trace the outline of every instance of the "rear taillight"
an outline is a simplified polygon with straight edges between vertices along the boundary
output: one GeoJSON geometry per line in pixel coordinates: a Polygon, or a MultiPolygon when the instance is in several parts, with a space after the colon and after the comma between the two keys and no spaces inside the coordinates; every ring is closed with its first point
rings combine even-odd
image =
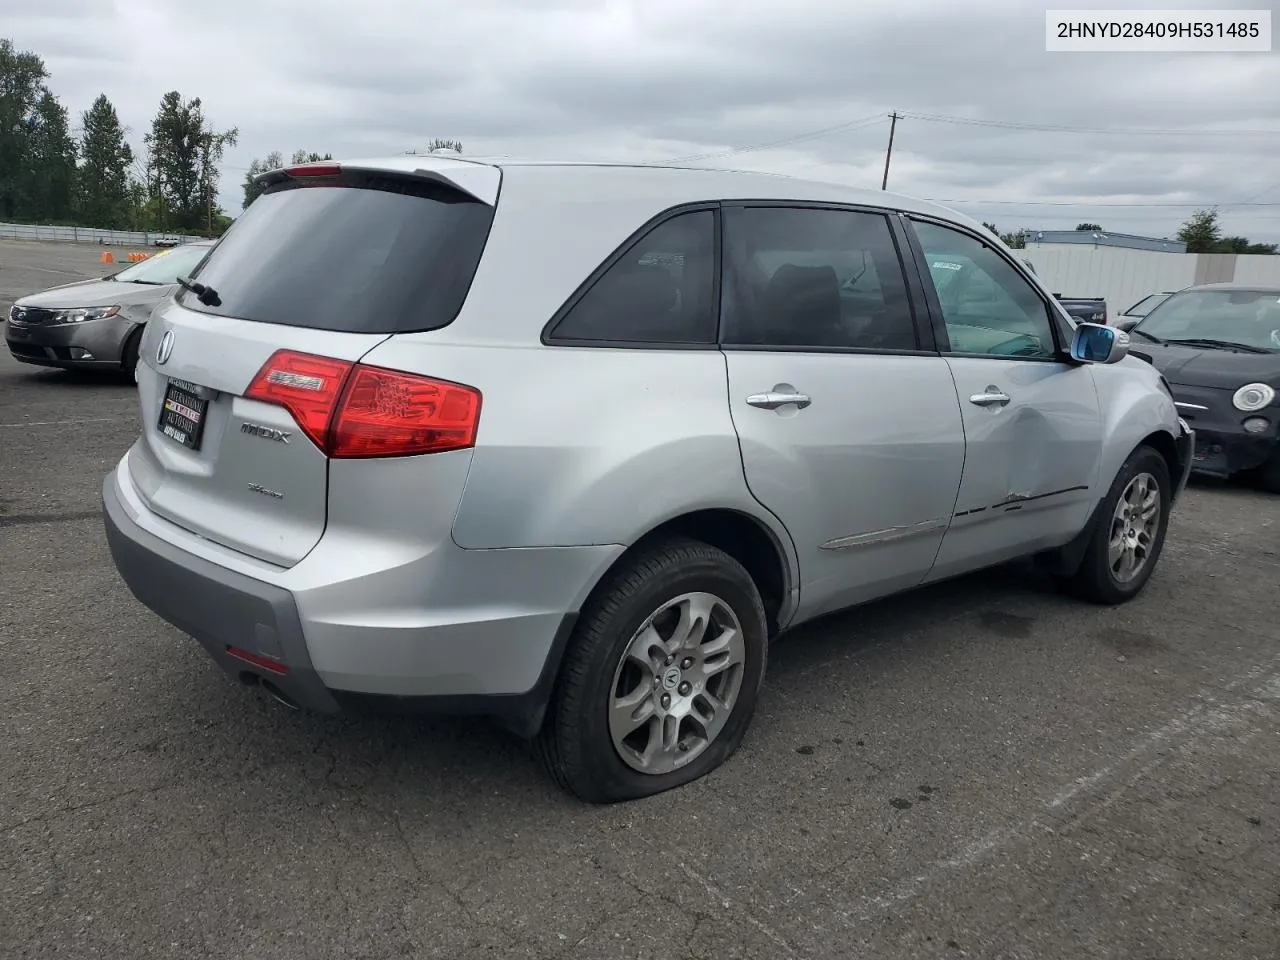
{"type": "Polygon", "coordinates": [[[326,439],[332,415],[344,383],[353,366],[351,362],[282,350],[272,355],[260,370],[246,392],[246,397],[283,407],[290,412],[302,431],[322,450],[326,450],[326,439]]]}
{"type": "Polygon", "coordinates": [[[482,396],[473,388],[370,366],[356,365],[350,375],[330,431],[330,456],[347,458],[413,455],[468,448],[474,445],[482,396]]]}
{"type": "Polygon", "coordinates": [[[245,397],[287,408],[304,433],[330,458],[400,457],[469,448],[475,444],[481,405],[481,393],[472,387],[387,369],[283,350],[277,351],[257,373],[245,397]]]}

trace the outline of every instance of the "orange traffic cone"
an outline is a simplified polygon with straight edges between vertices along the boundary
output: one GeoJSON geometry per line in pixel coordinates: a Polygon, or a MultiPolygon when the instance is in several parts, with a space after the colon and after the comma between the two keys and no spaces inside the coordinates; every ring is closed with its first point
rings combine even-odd
{"type": "Polygon", "coordinates": [[[114,263],[112,254],[108,251],[103,251],[100,258],[100,262],[106,264],[114,263]]]}

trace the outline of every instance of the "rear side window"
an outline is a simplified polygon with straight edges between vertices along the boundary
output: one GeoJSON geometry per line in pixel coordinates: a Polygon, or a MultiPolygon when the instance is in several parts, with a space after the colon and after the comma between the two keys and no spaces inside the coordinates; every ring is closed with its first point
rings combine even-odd
{"type": "Polygon", "coordinates": [[[493,217],[493,208],[450,188],[423,181],[368,177],[349,182],[331,181],[326,186],[289,186],[265,192],[241,215],[197,273],[200,282],[216,290],[221,305],[209,307],[187,292],[180,295],[182,304],[190,309],[253,321],[344,332],[389,334],[436,329],[451,323],[460,310],[480,260],[493,217]]]}
{"type": "Polygon", "coordinates": [[[616,260],[554,326],[549,338],[559,341],[709,344],[715,343],[714,274],[715,214],[710,210],[681,213],[653,227],[616,260]]]}
{"type": "Polygon", "coordinates": [[[759,207],[728,210],[725,223],[725,344],[805,348],[916,350],[919,344],[897,249],[885,215],[832,209],[759,207]]]}

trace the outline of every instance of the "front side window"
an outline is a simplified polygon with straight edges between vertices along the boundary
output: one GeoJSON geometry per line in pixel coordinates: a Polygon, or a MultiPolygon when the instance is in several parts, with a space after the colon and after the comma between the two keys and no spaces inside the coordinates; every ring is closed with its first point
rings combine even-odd
{"type": "Polygon", "coordinates": [[[1023,357],[1053,357],[1056,353],[1048,306],[1032,286],[995,250],[964,232],[931,223],[915,221],[914,225],[938,298],[953,353],[977,355],[1023,357]]]}
{"type": "Polygon", "coordinates": [[[710,210],[681,213],[653,227],[608,268],[555,326],[550,335],[555,340],[680,344],[711,344],[715,342],[714,271],[715,214],[710,210]]]}
{"type": "Polygon", "coordinates": [[[828,209],[771,207],[728,209],[725,224],[724,344],[800,348],[914,350],[919,346],[898,253],[887,218],[882,214],[828,209]]]}

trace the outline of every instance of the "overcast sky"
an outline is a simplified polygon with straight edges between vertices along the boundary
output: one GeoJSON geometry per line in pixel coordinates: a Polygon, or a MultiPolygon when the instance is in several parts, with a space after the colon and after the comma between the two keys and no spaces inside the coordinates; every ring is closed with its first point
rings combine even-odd
{"type": "MultiPolygon", "coordinates": [[[[239,182],[253,157],[303,148],[349,157],[422,150],[432,137],[458,138],[471,155],[658,160],[713,154],[703,162],[879,187],[892,109],[910,116],[898,122],[889,189],[944,201],[1001,227],[1070,228],[1085,219],[1115,231],[1170,237],[1197,205],[1221,205],[1226,233],[1280,242],[1280,131],[1280,96],[1280,54],[1086,54],[1045,52],[1044,4],[994,0],[332,0],[0,0],[0,34],[45,58],[52,89],[76,116],[101,92],[115,103],[137,149],[164,92],[200,97],[216,127],[239,127],[240,141],[225,157],[222,199],[230,213],[240,208],[239,182]],[[1082,128],[1097,132],[1042,131],[959,122],[954,119],[1082,128]]],[[[1155,4],[1075,1],[1052,6],[1266,8],[1267,2],[1155,4]]]]}

